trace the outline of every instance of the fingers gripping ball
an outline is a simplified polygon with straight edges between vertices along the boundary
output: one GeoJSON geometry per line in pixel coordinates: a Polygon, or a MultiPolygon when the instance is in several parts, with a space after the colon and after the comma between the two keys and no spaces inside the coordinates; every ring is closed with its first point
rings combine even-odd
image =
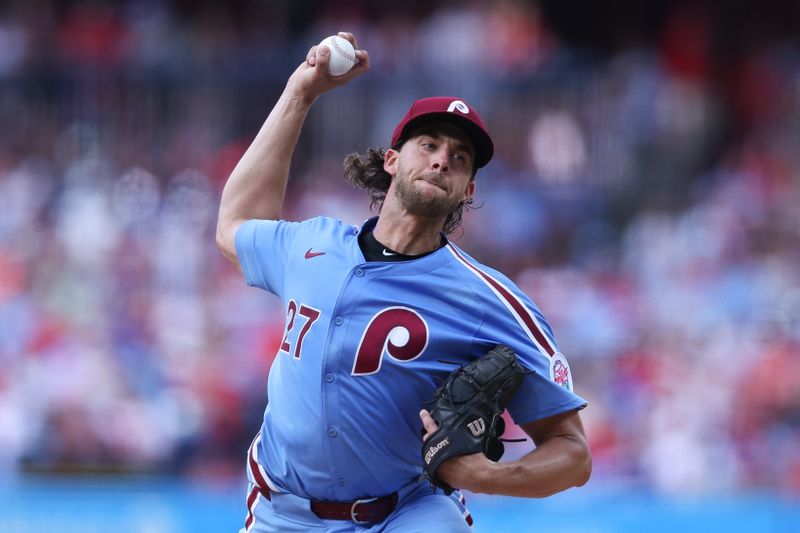
{"type": "Polygon", "coordinates": [[[353,46],[347,39],[335,35],[325,38],[318,46],[327,46],[330,51],[330,61],[328,67],[329,74],[333,76],[341,76],[350,70],[358,61],[355,54],[355,50],[353,46]]]}
{"type": "Polygon", "coordinates": [[[449,494],[454,489],[438,478],[436,472],[440,465],[451,457],[481,452],[492,461],[500,460],[505,450],[500,438],[506,427],[501,415],[521,383],[523,376],[528,372],[516,359],[516,355],[512,349],[504,345],[498,345],[478,359],[454,371],[437,390],[434,396],[434,404],[429,413],[439,426],[423,444],[422,451],[424,474],[431,483],[443,489],[449,494]]]}

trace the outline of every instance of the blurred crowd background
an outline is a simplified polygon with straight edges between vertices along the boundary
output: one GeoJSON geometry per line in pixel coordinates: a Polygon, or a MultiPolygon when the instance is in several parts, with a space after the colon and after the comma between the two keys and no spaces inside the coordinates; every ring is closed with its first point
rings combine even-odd
{"type": "Polygon", "coordinates": [[[356,82],[320,97],[309,117],[294,159],[285,215],[292,220],[327,214],[357,225],[370,214],[368,198],[342,180],[343,155],[385,143],[412,99],[439,94],[462,96],[479,110],[496,139],[496,159],[478,175],[478,206],[451,237],[474,256],[512,276],[543,310],[572,366],[576,391],[591,402],[583,414],[594,457],[593,482],[685,495],[762,489],[800,495],[800,41],[800,3],[783,1],[570,2],[517,0],[375,3],[364,0],[108,1],[0,1],[0,477],[12,479],[36,472],[100,473],[169,472],[207,482],[243,475],[243,453],[258,428],[266,398],[266,375],[284,329],[284,314],[275,298],[247,286],[215,248],[213,232],[222,185],[309,47],[339,30],[352,31],[370,54],[372,70],[356,82]]]}

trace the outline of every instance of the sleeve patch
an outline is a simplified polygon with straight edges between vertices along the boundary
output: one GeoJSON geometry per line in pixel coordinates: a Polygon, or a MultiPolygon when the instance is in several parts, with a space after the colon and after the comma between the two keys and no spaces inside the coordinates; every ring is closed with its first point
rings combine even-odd
{"type": "Polygon", "coordinates": [[[573,392],[573,384],[571,372],[566,357],[560,352],[556,352],[551,358],[549,368],[551,380],[562,387],[571,392],[573,392]]]}

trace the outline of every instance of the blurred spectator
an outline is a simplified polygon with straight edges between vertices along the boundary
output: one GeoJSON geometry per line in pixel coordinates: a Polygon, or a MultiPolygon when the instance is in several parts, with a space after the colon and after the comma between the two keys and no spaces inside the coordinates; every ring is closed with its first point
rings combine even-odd
{"type": "Polygon", "coordinates": [[[355,32],[375,63],[372,72],[346,91],[321,97],[309,118],[293,166],[285,215],[298,219],[320,211],[356,224],[369,215],[367,198],[340,179],[343,154],[385,141],[409,100],[432,93],[459,94],[478,102],[497,138],[497,160],[478,177],[477,208],[465,214],[465,232],[455,234],[482,260],[512,274],[548,316],[574,371],[576,389],[591,402],[585,416],[595,460],[594,483],[629,483],[669,493],[686,494],[765,487],[800,494],[800,152],[796,149],[800,120],[800,47],[796,41],[746,31],[738,64],[727,50],[718,58],[718,39],[729,35],[709,4],[664,8],[663,32],[654,38],[627,40],[602,59],[560,40],[545,19],[553,4],[503,0],[463,3],[441,2],[420,9],[375,11],[365,2],[350,2],[343,15],[319,2],[172,3],[154,0],[60,2],[40,0],[0,6],[0,338],[0,476],[32,470],[172,471],[203,478],[240,475],[242,455],[262,415],[268,369],[281,340],[285,318],[278,303],[247,287],[216,251],[212,232],[221,185],[307,47],[340,28],[355,32]]]}

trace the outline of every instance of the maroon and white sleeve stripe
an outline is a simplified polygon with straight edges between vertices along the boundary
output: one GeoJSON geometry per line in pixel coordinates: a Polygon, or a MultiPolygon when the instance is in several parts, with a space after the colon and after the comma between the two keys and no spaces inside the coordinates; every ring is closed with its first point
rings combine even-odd
{"type": "Polygon", "coordinates": [[[449,243],[446,247],[453,256],[492,291],[499,300],[508,310],[529,338],[542,354],[552,357],[556,354],[555,344],[548,336],[536,317],[515,293],[504,284],[464,257],[455,246],[449,243]]]}

